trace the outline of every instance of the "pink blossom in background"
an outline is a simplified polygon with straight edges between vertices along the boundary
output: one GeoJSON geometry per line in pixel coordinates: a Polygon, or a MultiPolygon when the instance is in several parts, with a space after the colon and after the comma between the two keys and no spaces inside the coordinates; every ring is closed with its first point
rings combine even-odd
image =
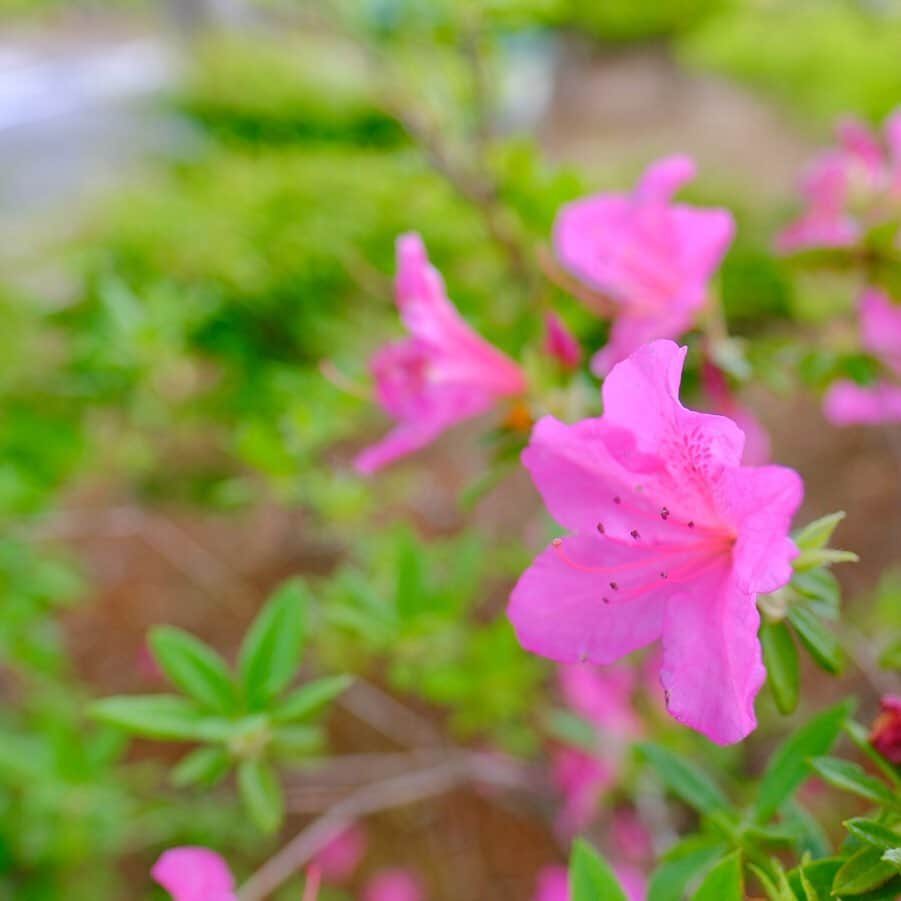
{"type": "Polygon", "coordinates": [[[731,418],[739,427],[745,435],[745,442],[742,463],[750,466],[765,465],[771,461],[771,448],[769,435],[752,410],[740,402],[732,391],[723,371],[707,360],[702,369],[702,381],[705,392],[712,402],[712,412],[731,418]]]}
{"type": "Polygon", "coordinates": [[[421,237],[413,233],[399,237],[397,244],[398,270],[395,284],[397,305],[411,337],[384,346],[373,356],[372,367],[379,404],[398,424],[387,436],[358,455],[354,464],[361,473],[370,474],[390,463],[425,446],[452,425],[486,412],[501,398],[522,393],[526,387],[523,372],[511,359],[482,338],[466,324],[446,295],[442,275],[429,263],[421,237]]]}
{"type": "Polygon", "coordinates": [[[154,880],[172,896],[173,901],[238,901],[233,877],[227,865],[221,856],[206,848],[185,846],[166,850],[152,867],[151,874],[154,880]]]}
{"type": "Polygon", "coordinates": [[[735,232],[732,214],[724,209],[709,209],[671,202],[672,195],[696,174],[692,159],[677,155],[661,159],[647,169],[633,194],[604,193],[572,202],[560,210],[554,228],[554,245],[558,258],[567,271],[617,306],[608,345],[596,354],[591,362],[592,371],[601,376],[641,345],[655,338],[677,337],[690,328],[707,299],[709,281],[722,260],[735,232]]]}
{"type": "Polygon", "coordinates": [[[633,705],[633,695],[636,689],[637,673],[633,667],[625,665],[607,667],[603,669],[583,664],[559,666],[558,675],[563,697],[569,707],[575,712],[592,723],[599,731],[608,733],[619,738],[637,738],[643,731],[633,705]]]}
{"type": "Polygon", "coordinates": [[[553,517],[572,534],[551,544],[519,579],[507,610],[521,644],[528,650],[563,663],[588,662],[607,665],[661,638],[663,647],[661,675],[670,715],[722,745],[739,741],[755,728],[754,701],[765,677],[758,637],[757,593],[776,591],[790,580],[796,549],[788,530],[804,489],[796,472],[779,466],[749,467],[741,465],[744,436],[736,424],[725,417],[691,411],[679,404],[678,393],[686,350],[669,341],[657,341],[641,348],[613,369],[603,385],[604,416],[568,426],[548,416],[537,422],[523,460],[553,517]]]}
{"type": "Polygon", "coordinates": [[[312,863],[320,872],[323,881],[333,883],[342,883],[351,877],[365,855],[367,844],[366,834],[361,826],[355,824],[338,833],[314,855],[312,863]]]}
{"type": "Polygon", "coordinates": [[[881,361],[892,378],[884,378],[871,385],[863,386],[849,380],[839,380],[831,385],[824,398],[824,414],[831,423],[838,426],[869,425],[901,421],[901,305],[893,303],[886,293],[874,288],[868,288],[862,295],[859,311],[860,315],[861,343],[863,348],[881,361]]]}
{"type": "Polygon", "coordinates": [[[545,314],[545,334],[544,349],[547,354],[555,358],[564,369],[573,369],[579,366],[582,354],[581,346],[558,315],[552,311],[545,314]]]}
{"type": "Polygon", "coordinates": [[[563,837],[569,838],[583,831],[594,819],[600,799],[615,783],[616,771],[612,763],[605,760],[600,756],[579,748],[565,746],[558,749],[553,753],[552,768],[552,778],[555,785],[563,796],[563,805],[555,821],[556,828],[563,837]]]}
{"type": "Polygon", "coordinates": [[[570,901],[571,897],[569,886],[568,872],[564,866],[545,866],[539,873],[534,901],[570,901]]]}
{"type": "Polygon", "coordinates": [[[422,889],[414,876],[404,869],[394,868],[378,872],[367,884],[363,892],[363,901],[422,901],[423,897],[422,889]]]}
{"type": "Polygon", "coordinates": [[[617,859],[622,859],[634,863],[646,863],[653,857],[653,844],[651,834],[634,811],[625,808],[616,811],[613,817],[611,825],[611,841],[617,859]]]}
{"type": "Polygon", "coordinates": [[[866,227],[875,224],[901,202],[901,109],[887,119],[884,130],[884,142],[863,123],[851,118],[842,119],[837,129],[838,147],[818,154],[803,174],[800,187],[804,208],[800,216],[776,237],[776,249],[784,253],[816,248],[835,248],[855,246],[861,238],[866,227]]]}
{"type": "Polygon", "coordinates": [[[646,901],[647,895],[647,878],[641,870],[629,864],[616,862],[611,867],[619,883],[629,901],[646,901]]]}

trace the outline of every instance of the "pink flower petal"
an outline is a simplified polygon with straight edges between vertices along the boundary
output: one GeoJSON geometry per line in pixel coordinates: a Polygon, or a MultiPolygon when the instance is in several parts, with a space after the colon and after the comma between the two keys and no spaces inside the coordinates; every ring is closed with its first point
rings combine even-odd
{"type": "Polygon", "coordinates": [[[838,426],[863,425],[874,425],[901,421],[901,386],[883,382],[864,387],[850,381],[843,380],[832,384],[824,399],[824,413],[831,423],[838,426]]]}
{"type": "Polygon", "coordinates": [[[318,869],[324,882],[343,883],[351,877],[361,862],[366,852],[367,842],[366,834],[362,827],[355,824],[337,833],[316,853],[310,864],[318,869]]]}
{"type": "Polygon", "coordinates": [[[363,892],[363,901],[421,901],[423,893],[418,881],[408,871],[398,868],[379,871],[367,884],[363,892]]]}
{"type": "Polygon", "coordinates": [[[675,719],[705,735],[717,744],[730,744],[741,740],[757,727],[753,702],[766,677],[758,638],[759,618],[754,594],[739,589],[725,565],[708,570],[693,581],[691,588],[674,597],[668,606],[663,631],[663,662],[661,677],[667,696],[667,709],[675,719]]]}
{"type": "Polygon", "coordinates": [[[184,846],[165,851],[153,866],[151,873],[155,881],[169,893],[174,901],[237,901],[234,880],[227,865],[221,856],[203,847],[184,846]]]}
{"type": "Polygon", "coordinates": [[[552,770],[554,783],[564,796],[564,805],[555,823],[560,834],[568,839],[584,830],[596,816],[601,796],[616,782],[613,768],[601,759],[580,749],[565,747],[555,751],[552,770]]]}
{"type": "Polygon", "coordinates": [[[642,202],[668,203],[676,192],[685,184],[696,178],[696,165],[691,157],[676,154],[663,158],[650,165],[643,174],[635,193],[636,198],[642,202]]]}
{"type": "Polygon", "coordinates": [[[426,445],[452,425],[487,411],[501,398],[521,393],[526,388],[523,372],[515,363],[473,331],[464,321],[446,295],[442,277],[428,261],[421,239],[416,235],[404,235],[398,241],[397,299],[402,318],[411,334],[410,338],[384,346],[373,358],[372,367],[379,403],[399,424],[387,438],[362,452],[354,463],[360,473],[371,474],[383,466],[426,445]]]}
{"type": "Polygon", "coordinates": [[[647,877],[637,868],[629,864],[617,862],[613,864],[612,869],[629,901],[646,901],[647,895],[647,877]]]}
{"type": "Polygon", "coordinates": [[[573,369],[579,366],[582,351],[578,342],[558,315],[552,311],[545,314],[545,337],[544,348],[546,353],[556,359],[563,368],[573,369]]]}
{"type": "Polygon", "coordinates": [[[537,424],[523,459],[553,516],[575,534],[554,541],[522,576],[512,592],[508,614],[523,647],[560,662],[610,663],[662,635],[665,652],[661,678],[669,693],[668,708],[676,718],[723,744],[740,740],[754,727],[753,702],[763,678],[757,631],[756,593],[773,591],[789,581],[796,549],[787,532],[802,495],[801,479],[793,471],[771,466],[758,468],[741,466],[744,436],[729,418],[686,410],[677,399],[685,351],[671,342],[657,341],[640,349],[613,369],[604,384],[604,417],[567,426],[547,417],[537,424]]]}
{"type": "Polygon", "coordinates": [[[571,897],[567,869],[562,866],[546,866],[538,873],[538,881],[534,901],[570,901],[571,897]]]}
{"type": "Polygon", "coordinates": [[[901,376],[901,304],[894,303],[886,293],[878,289],[870,287],[865,290],[860,300],[860,317],[861,337],[864,348],[879,358],[897,375],[901,376]]]}

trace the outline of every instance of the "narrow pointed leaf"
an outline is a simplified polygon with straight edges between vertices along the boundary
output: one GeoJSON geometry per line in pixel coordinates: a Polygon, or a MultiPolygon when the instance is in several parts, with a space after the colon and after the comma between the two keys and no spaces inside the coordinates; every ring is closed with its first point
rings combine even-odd
{"type": "Polygon", "coordinates": [[[648,901],[681,901],[690,885],[704,873],[714,861],[722,857],[724,846],[718,842],[711,844],[711,840],[705,837],[692,837],[681,842],[667,853],[664,860],[651,876],[648,888],[648,901]]]}
{"type": "Polygon", "coordinates": [[[693,901],[744,901],[744,892],[741,859],[740,852],[736,851],[723,859],[713,867],[704,879],[698,890],[693,897],[693,901]]]}
{"type": "Polygon", "coordinates": [[[817,664],[823,669],[832,674],[839,674],[844,666],[844,654],[836,636],[832,633],[806,604],[794,604],[789,607],[788,618],[802,642],[817,664]]]}
{"type": "Polygon", "coordinates": [[[764,663],[767,673],[767,681],[779,711],[784,714],[792,713],[798,704],[800,683],[798,653],[789,629],[784,622],[766,622],[761,625],[760,634],[764,663]]]}
{"type": "Polygon", "coordinates": [[[849,832],[866,843],[884,851],[892,850],[901,846],[901,836],[884,824],[877,821],[861,817],[848,820],[843,823],[849,832]]]}
{"type": "Polygon", "coordinates": [[[603,858],[582,839],[577,839],[574,844],[569,867],[570,890],[573,901],[628,901],[626,896],[609,866],[603,858]]]}
{"type": "Polygon", "coordinates": [[[238,770],[238,785],[240,795],[245,807],[255,824],[265,833],[272,833],[280,826],[284,813],[284,806],[282,790],[275,773],[270,764],[261,760],[245,760],[240,763],[238,770]]]}
{"type": "Polygon", "coordinates": [[[249,709],[256,710],[264,708],[273,697],[287,685],[296,673],[299,665],[303,640],[303,615],[309,596],[304,583],[294,579],[279,588],[265,605],[245,636],[239,655],[239,673],[249,709]]]}
{"type": "Polygon", "coordinates": [[[277,722],[286,722],[304,719],[312,716],[345,691],[353,681],[352,676],[338,675],[309,682],[288,695],[278,703],[272,712],[272,719],[277,722]]]}
{"type": "Polygon", "coordinates": [[[896,807],[899,802],[892,791],[880,780],[866,773],[858,764],[832,757],[819,757],[811,760],[811,766],[830,785],[880,804],[896,807]]]}
{"type": "Polygon", "coordinates": [[[656,771],[668,788],[683,801],[701,812],[708,813],[717,810],[725,810],[729,808],[729,802],[717,785],[702,771],[683,757],[657,744],[646,742],[638,746],[639,753],[656,771]]]}
{"type": "Polygon", "coordinates": [[[115,696],[98,701],[91,705],[90,712],[92,716],[106,723],[145,737],[166,740],[205,741],[222,741],[229,735],[229,724],[227,720],[211,717],[193,702],[179,696],[167,695],[145,696],[115,696]]]}
{"type": "Polygon", "coordinates": [[[212,649],[187,632],[171,626],[157,626],[150,631],[149,640],[153,655],[166,675],[173,684],[203,706],[217,712],[226,713],[234,710],[236,698],[231,674],[223,659],[212,649]]]}
{"type": "Polygon", "coordinates": [[[846,720],[853,710],[854,702],[846,701],[824,711],[791,734],[772,756],[762,778],[754,811],[756,822],[766,822],[795,791],[809,774],[808,758],[826,753],[836,741],[846,720]]]}
{"type": "Polygon", "coordinates": [[[211,787],[220,781],[228,772],[232,764],[231,758],[226,750],[221,747],[202,747],[196,749],[184,757],[171,772],[171,779],[174,785],[181,788],[197,785],[205,787],[211,787]]]}
{"type": "Polygon", "coordinates": [[[833,894],[844,896],[859,895],[879,887],[897,875],[897,870],[889,863],[881,859],[883,852],[876,848],[869,846],[857,851],[846,861],[836,874],[832,888],[833,894]]]}

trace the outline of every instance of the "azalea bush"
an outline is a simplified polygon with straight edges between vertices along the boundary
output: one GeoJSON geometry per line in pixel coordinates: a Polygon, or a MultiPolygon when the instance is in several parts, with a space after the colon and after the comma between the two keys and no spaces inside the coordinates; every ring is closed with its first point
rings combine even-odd
{"type": "Polygon", "coordinates": [[[594,172],[553,163],[514,125],[522,41],[540,56],[574,27],[608,45],[661,42],[702,60],[724,18],[760,14],[713,2],[657,4],[464,4],[345,4],[257,12],[281,24],[255,39],[204,38],[169,105],[192,135],[183,157],[93,208],[46,265],[54,278],[10,278],[0,297],[4,320],[0,578],[7,594],[0,632],[6,706],[0,721],[0,898],[418,901],[441,897],[592,901],[897,899],[901,894],[901,595],[890,511],[884,513],[888,542],[855,541],[872,509],[874,447],[895,466],[901,403],[901,98],[858,105],[879,122],[845,115],[775,210],[718,181],[679,147],[643,152],[620,171],[594,172]],[[825,475],[822,455],[845,440],[859,443],[825,475]]]}

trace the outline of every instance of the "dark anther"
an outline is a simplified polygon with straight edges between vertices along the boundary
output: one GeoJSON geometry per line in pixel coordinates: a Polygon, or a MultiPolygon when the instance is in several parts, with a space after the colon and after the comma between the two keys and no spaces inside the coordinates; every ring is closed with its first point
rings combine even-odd
{"type": "Polygon", "coordinates": [[[602,596],[602,602],[605,604],[609,604],[610,602],[609,597],[608,599],[605,595],[603,598],[602,596]]]}
{"type": "Polygon", "coordinates": [[[613,590],[618,590],[618,584],[614,581],[609,582],[610,586],[613,590]]]}
{"type": "Polygon", "coordinates": [[[631,537],[636,540],[640,539],[640,535],[637,529],[633,529],[630,533],[631,537]]]}
{"type": "Polygon", "coordinates": [[[660,512],[660,515],[663,520],[667,520],[670,516],[670,512],[667,507],[663,507],[660,512]]]}
{"type": "Polygon", "coordinates": [[[694,528],[694,524],[695,525],[693,521],[689,521],[687,524],[689,528],[694,528]]]}
{"type": "Polygon", "coordinates": [[[613,501],[614,499],[614,503],[618,505],[621,504],[621,498],[618,496],[614,496],[613,501]]]}
{"type": "Polygon", "coordinates": [[[661,570],[660,575],[661,579],[667,579],[667,573],[662,571],[661,570]]]}
{"type": "Polygon", "coordinates": [[[597,531],[601,534],[605,534],[605,530],[602,522],[598,522],[596,526],[597,531]]]}

